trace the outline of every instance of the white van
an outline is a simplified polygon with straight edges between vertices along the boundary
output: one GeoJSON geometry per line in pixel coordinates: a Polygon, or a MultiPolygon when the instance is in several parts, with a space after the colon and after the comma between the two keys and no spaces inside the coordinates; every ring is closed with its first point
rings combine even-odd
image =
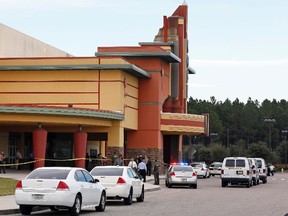
{"type": "Polygon", "coordinates": [[[252,177],[253,185],[259,185],[260,180],[259,171],[257,160],[254,158],[248,158],[251,164],[252,172],[252,177]]]}
{"type": "Polygon", "coordinates": [[[257,161],[258,166],[259,170],[259,176],[260,180],[264,183],[263,184],[267,183],[267,169],[265,160],[262,158],[255,158],[257,161]]]}
{"type": "Polygon", "coordinates": [[[221,172],[222,187],[226,187],[229,183],[233,185],[239,184],[244,185],[249,188],[252,184],[252,172],[251,165],[247,157],[226,157],[223,161],[221,172]]]}

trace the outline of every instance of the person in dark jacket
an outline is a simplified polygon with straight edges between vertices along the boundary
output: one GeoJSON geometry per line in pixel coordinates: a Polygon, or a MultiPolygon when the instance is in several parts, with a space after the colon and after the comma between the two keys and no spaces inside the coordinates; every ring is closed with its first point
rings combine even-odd
{"type": "Polygon", "coordinates": [[[153,170],[154,180],[154,185],[159,185],[159,181],[160,183],[159,178],[159,168],[160,166],[156,157],[154,164],[153,170]]]}
{"type": "Polygon", "coordinates": [[[147,164],[146,162],[147,170],[147,176],[151,176],[152,164],[151,159],[150,161],[150,157],[147,157],[147,164]]]}

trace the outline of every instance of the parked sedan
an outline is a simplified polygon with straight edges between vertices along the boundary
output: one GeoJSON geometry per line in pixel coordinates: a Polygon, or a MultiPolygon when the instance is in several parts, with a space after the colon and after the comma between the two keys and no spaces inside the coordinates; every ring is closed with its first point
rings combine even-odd
{"type": "Polygon", "coordinates": [[[86,169],[71,167],[42,167],[34,170],[23,180],[21,180],[16,184],[15,197],[16,203],[19,205],[20,211],[23,215],[30,215],[34,206],[50,207],[51,211],[57,211],[64,208],[69,210],[71,216],[78,216],[80,213],[82,208],[95,206],[96,211],[104,211],[106,206],[106,190],[99,181],[94,179],[86,169]]]}
{"type": "Polygon", "coordinates": [[[171,188],[173,184],[174,185],[186,185],[195,189],[197,188],[197,175],[196,173],[191,166],[182,164],[173,164],[171,165],[170,165],[166,173],[165,183],[167,188],[168,187],[171,188]]]}
{"type": "Polygon", "coordinates": [[[209,165],[210,175],[214,176],[217,175],[221,175],[222,163],[223,162],[213,162],[210,166],[209,165]]]}
{"type": "Polygon", "coordinates": [[[210,176],[210,171],[206,163],[204,162],[195,162],[191,163],[191,165],[196,172],[197,173],[197,177],[201,176],[201,177],[205,178],[209,178],[210,176]]]}
{"type": "Polygon", "coordinates": [[[93,177],[98,179],[107,190],[107,199],[123,199],[126,205],[132,205],[132,198],[136,198],[137,202],[144,202],[144,184],[138,175],[131,167],[125,166],[98,166],[93,168],[90,172],[93,177]]]}

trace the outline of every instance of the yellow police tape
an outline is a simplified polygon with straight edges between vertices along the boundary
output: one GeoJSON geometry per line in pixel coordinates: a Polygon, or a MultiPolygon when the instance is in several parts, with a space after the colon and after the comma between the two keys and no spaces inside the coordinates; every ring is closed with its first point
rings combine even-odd
{"type": "MultiPolygon", "coordinates": [[[[104,159],[92,158],[82,158],[64,159],[53,159],[37,158],[36,160],[24,162],[16,163],[0,163],[0,167],[14,166],[18,166],[30,164],[37,162],[43,161],[60,162],[74,161],[83,160],[91,162],[94,161],[109,162],[107,161],[111,162],[112,160],[108,158],[104,159]]],[[[169,165],[163,162],[157,161],[163,164],[165,166],[169,165]]],[[[130,159],[123,159],[123,161],[128,161],[132,159],[130,159]]]]}

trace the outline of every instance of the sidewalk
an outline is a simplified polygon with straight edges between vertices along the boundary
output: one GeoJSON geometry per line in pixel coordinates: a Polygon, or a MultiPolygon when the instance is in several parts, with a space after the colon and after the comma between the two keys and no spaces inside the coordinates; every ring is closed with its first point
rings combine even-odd
{"type": "MultiPolygon", "coordinates": [[[[10,195],[8,196],[0,196],[0,215],[11,214],[16,213],[14,214],[19,213],[19,206],[16,204],[14,195],[10,195]]],[[[24,178],[32,171],[28,170],[8,170],[10,169],[6,170],[6,174],[1,173],[0,176],[2,178],[9,178],[19,180],[25,179],[24,178]]],[[[145,190],[145,192],[149,192],[153,191],[160,190],[160,186],[158,185],[153,185],[154,181],[154,179],[153,175],[146,177],[145,190]]],[[[160,176],[160,179],[163,179],[164,177],[165,176],[160,176]]],[[[1,181],[0,179],[0,183],[1,185],[1,181]]]]}

